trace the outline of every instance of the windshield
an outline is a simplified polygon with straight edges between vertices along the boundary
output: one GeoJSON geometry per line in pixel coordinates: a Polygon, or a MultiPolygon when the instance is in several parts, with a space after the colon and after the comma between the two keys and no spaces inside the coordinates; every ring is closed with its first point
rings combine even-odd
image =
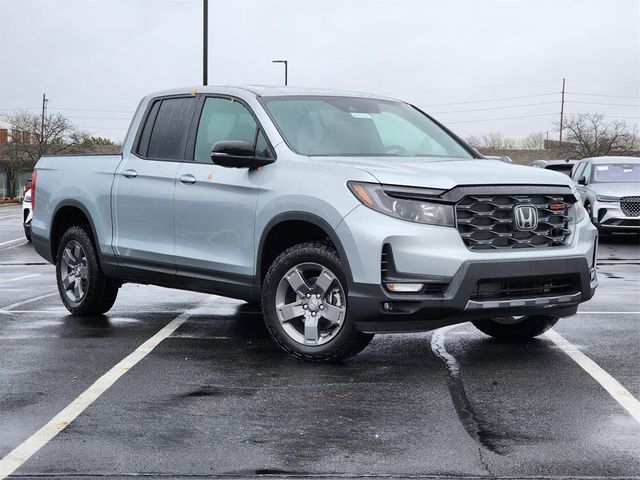
{"type": "Polygon", "coordinates": [[[391,101],[352,97],[297,96],[293,97],[263,97],[261,100],[289,146],[297,153],[312,156],[419,156],[473,158],[472,154],[429,118],[408,104],[391,101]]]}
{"type": "Polygon", "coordinates": [[[594,176],[593,181],[599,183],[636,183],[640,182],[640,164],[600,164],[594,166],[594,176]]]}

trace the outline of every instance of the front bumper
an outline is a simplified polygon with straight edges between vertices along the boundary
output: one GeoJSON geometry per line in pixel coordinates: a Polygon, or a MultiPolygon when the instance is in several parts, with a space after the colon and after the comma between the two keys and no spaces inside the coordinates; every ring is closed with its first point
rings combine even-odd
{"type": "Polygon", "coordinates": [[[416,224],[384,215],[359,205],[335,228],[343,246],[350,272],[348,306],[360,330],[372,332],[393,332],[429,330],[440,326],[491,317],[538,313],[562,317],[575,313],[578,304],[591,298],[597,285],[595,266],[597,242],[597,231],[587,217],[573,227],[573,233],[568,245],[562,247],[505,249],[486,251],[471,251],[464,244],[458,231],[454,228],[416,224]],[[553,298],[547,294],[516,298],[512,294],[509,298],[484,301],[480,305],[472,297],[479,280],[506,279],[566,275],[577,277],[577,287],[569,296],[564,293],[553,298]],[[385,270],[383,255],[386,244],[390,247],[393,257],[394,275],[399,282],[444,284],[446,289],[434,294],[432,289],[425,288],[423,294],[391,293],[383,285],[389,275],[385,270]],[[385,303],[390,304],[391,309],[385,309],[385,303]]]}
{"type": "Polygon", "coordinates": [[[627,216],[622,210],[620,201],[614,202],[603,202],[595,200],[593,208],[593,222],[600,230],[621,231],[640,231],[640,216],[627,216]]]}
{"type": "Polygon", "coordinates": [[[597,286],[595,269],[584,256],[578,256],[537,261],[466,261],[454,276],[449,279],[447,288],[442,295],[419,295],[390,293],[383,285],[354,284],[349,291],[349,309],[355,320],[357,329],[366,332],[398,332],[423,331],[472,320],[514,315],[539,314],[561,317],[575,314],[579,303],[589,300],[593,295],[597,286]],[[508,296],[502,299],[477,300],[477,283],[497,279],[504,282],[519,279],[551,278],[561,276],[575,279],[574,287],[556,295],[542,294],[538,296],[518,298],[508,296]]]}

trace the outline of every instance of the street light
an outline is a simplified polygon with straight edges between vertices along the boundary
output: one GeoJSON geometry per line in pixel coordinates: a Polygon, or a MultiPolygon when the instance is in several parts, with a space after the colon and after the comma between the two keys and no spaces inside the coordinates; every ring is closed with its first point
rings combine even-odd
{"type": "Polygon", "coordinates": [[[288,80],[288,61],[286,60],[273,60],[272,63],[283,63],[284,65],[284,85],[287,86],[288,80]]]}
{"type": "Polygon", "coordinates": [[[203,0],[203,84],[204,86],[208,85],[208,0],[203,0]]]}

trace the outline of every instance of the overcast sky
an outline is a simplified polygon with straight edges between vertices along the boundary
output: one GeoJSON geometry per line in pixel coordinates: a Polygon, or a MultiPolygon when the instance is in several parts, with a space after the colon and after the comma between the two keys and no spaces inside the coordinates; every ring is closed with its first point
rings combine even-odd
{"type": "MultiPolygon", "coordinates": [[[[517,136],[554,130],[553,121],[559,118],[562,77],[567,77],[566,112],[593,111],[640,124],[640,0],[209,0],[209,84],[281,84],[284,69],[270,60],[284,58],[289,60],[289,84],[370,91],[404,99],[422,107],[463,136],[495,132],[517,136]]],[[[141,95],[175,86],[198,85],[202,83],[202,0],[0,0],[0,112],[26,108],[39,111],[43,91],[47,93],[49,109],[69,115],[76,124],[98,135],[123,139],[128,121],[141,95]]]]}

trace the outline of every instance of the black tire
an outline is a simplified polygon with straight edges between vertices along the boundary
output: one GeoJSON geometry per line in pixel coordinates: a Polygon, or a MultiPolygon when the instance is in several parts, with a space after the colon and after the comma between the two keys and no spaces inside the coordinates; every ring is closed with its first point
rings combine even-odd
{"type": "Polygon", "coordinates": [[[591,204],[588,200],[588,202],[586,202],[584,206],[586,211],[587,211],[590,221],[593,223],[593,213],[591,204]]]}
{"type": "Polygon", "coordinates": [[[542,334],[554,326],[559,321],[558,317],[539,315],[524,316],[518,323],[506,323],[490,319],[474,321],[473,325],[482,332],[497,339],[505,341],[523,341],[531,339],[542,334]]]}
{"type": "Polygon", "coordinates": [[[341,361],[362,351],[370,342],[375,335],[360,332],[356,329],[354,320],[348,313],[348,304],[345,318],[340,329],[331,340],[324,344],[316,346],[305,345],[296,341],[287,334],[283,328],[276,311],[276,291],[281,280],[289,270],[297,265],[307,262],[313,262],[329,269],[334,273],[346,293],[347,284],[343,266],[336,250],[330,244],[318,241],[302,243],[289,248],[277,257],[269,268],[264,280],[262,292],[262,300],[263,314],[266,326],[271,336],[280,347],[291,356],[297,359],[310,362],[320,362],[324,363],[341,361]]]}
{"type": "Polygon", "coordinates": [[[110,310],[116,299],[120,284],[106,276],[101,269],[94,244],[90,236],[82,226],[73,226],[68,229],[61,238],[56,257],[56,275],[58,288],[61,299],[69,312],[76,316],[91,316],[100,315],[110,310]],[[77,242],[84,252],[86,258],[87,278],[84,284],[84,294],[79,301],[72,301],[67,295],[63,282],[63,263],[62,259],[65,249],[71,242],[77,242]]]}

